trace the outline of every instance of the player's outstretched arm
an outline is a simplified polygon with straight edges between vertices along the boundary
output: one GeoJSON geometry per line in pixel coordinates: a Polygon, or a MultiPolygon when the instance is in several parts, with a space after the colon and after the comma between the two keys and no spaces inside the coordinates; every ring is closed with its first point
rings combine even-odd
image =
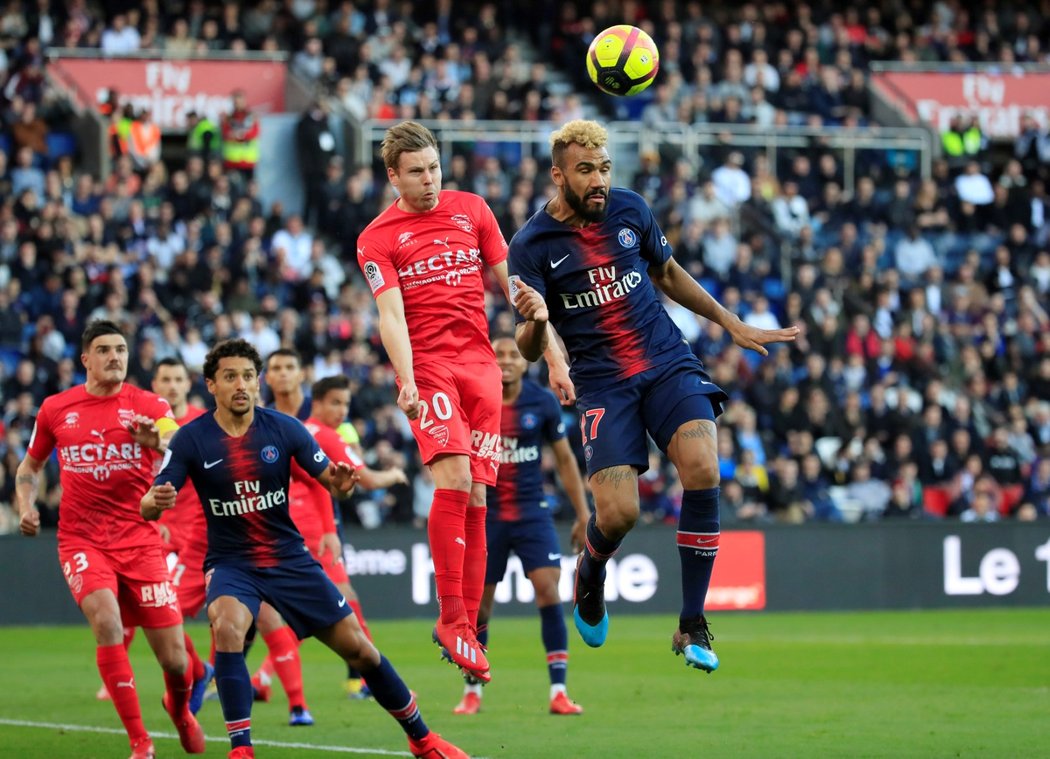
{"type": "Polygon", "coordinates": [[[163,512],[174,507],[177,495],[177,489],[170,483],[165,483],[152,486],[140,500],[140,513],[145,520],[152,521],[158,520],[163,512]]]}
{"type": "Polygon", "coordinates": [[[360,479],[360,475],[355,468],[344,462],[337,463],[330,463],[328,468],[323,470],[317,475],[317,479],[324,485],[335,498],[342,499],[352,492],[357,483],[360,479]]]}
{"type": "Polygon", "coordinates": [[[396,288],[391,288],[379,294],[376,299],[380,320],[380,334],[382,342],[401,384],[401,388],[397,402],[402,411],[411,419],[415,419],[419,414],[419,399],[414,377],[412,348],[404,310],[404,304],[401,292],[396,288]]]}
{"type": "Polygon", "coordinates": [[[407,474],[401,469],[396,467],[384,470],[375,470],[367,467],[363,467],[358,470],[361,486],[369,490],[380,489],[385,489],[398,484],[408,485],[408,481],[407,474]]]}
{"type": "Polygon", "coordinates": [[[573,506],[576,516],[571,532],[571,542],[573,551],[577,553],[583,550],[587,526],[590,516],[590,511],[586,496],[583,480],[580,474],[577,462],[567,438],[562,438],[551,443],[551,448],[554,454],[556,467],[561,484],[573,506]]]}
{"type": "Polygon", "coordinates": [[[655,286],[677,303],[721,326],[728,332],[738,346],[755,351],[763,355],[769,355],[764,345],[782,342],[793,342],[799,333],[799,328],[795,326],[777,330],[763,330],[748,325],[721,305],[673,259],[669,258],[665,263],[659,266],[650,266],[648,272],[655,286]]]}
{"type": "Polygon", "coordinates": [[[40,516],[36,506],[36,498],[39,491],[39,475],[44,463],[27,454],[20,463],[16,470],[15,481],[15,505],[20,519],[19,526],[22,535],[31,537],[38,534],[40,527],[40,516]]]}

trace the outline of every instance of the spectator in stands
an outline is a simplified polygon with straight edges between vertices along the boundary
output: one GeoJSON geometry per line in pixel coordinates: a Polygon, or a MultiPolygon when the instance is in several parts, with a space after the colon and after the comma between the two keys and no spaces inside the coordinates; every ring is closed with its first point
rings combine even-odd
{"type": "Polygon", "coordinates": [[[251,180],[260,157],[260,120],[248,107],[246,92],[242,90],[235,90],[232,95],[232,111],[223,117],[221,127],[223,168],[237,177],[242,185],[251,180]]]}
{"type": "Polygon", "coordinates": [[[789,180],[783,183],[783,194],[775,198],[772,203],[772,208],[777,230],[788,240],[797,239],[802,228],[810,224],[809,208],[805,198],[799,194],[797,181],[789,180]]]}
{"type": "Polygon", "coordinates": [[[975,206],[986,206],[992,204],[995,199],[995,192],[990,181],[986,175],[981,172],[980,164],[976,161],[971,160],[966,163],[964,171],[955,179],[955,190],[960,200],[975,206]]]}
{"type": "MultiPolygon", "coordinates": [[[[310,266],[313,237],[305,227],[301,216],[294,214],[288,217],[285,227],[279,230],[274,234],[270,245],[277,270],[283,280],[291,282],[298,282],[309,277],[311,270],[310,266]]],[[[269,356],[269,352],[260,350],[261,354],[269,356]]]]}
{"type": "Polygon", "coordinates": [[[320,221],[325,184],[327,180],[328,166],[337,153],[336,139],[329,118],[327,101],[320,99],[313,102],[296,124],[296,152],[304,188],[303,221],[308,224],[316,224],[320,221]]]}
{"type": "Polygon", "coordinates": [[[727,156],[724,163],[712,172],[711,179],[715,186],[717,196],[730,208],[734,210],[751,197],[751,182],[749,177],[743,169],[744,163],[744,155],[737,151],[731,151],[727,156]]]}
{"type": "Polygon", "coordinates": [[[110,24],[102,34],[101,41],[101,48],[104,54],[118,56],[137,51],[140,47],[140,36],[138,30],[132,25],[128,23],[128,18],[124,13],[118,12],[112,16],[110,24]]]}
{"type": "Polygon", "coordinates": [[[912,285],[919,284],[928,270],[939,265],[936,254],[930,242],[921,236],[919,225],[912,225],[908,230],[907,235],[898,241],[894,249],[894,257],[896,267],[904,281],[912,285]]]}
{"type": "Polygon", "coordinates": [[[161,131],[159,125],[152,119],[152,111],[147,107],[138,112],[130,127],[128,135],[128,153],[137,172],[144,176],[159,162],[161,155],[161,131]]]}

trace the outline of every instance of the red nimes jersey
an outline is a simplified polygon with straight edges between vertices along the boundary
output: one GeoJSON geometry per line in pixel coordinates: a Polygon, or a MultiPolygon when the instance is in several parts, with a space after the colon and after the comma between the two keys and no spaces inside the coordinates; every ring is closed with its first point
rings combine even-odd
{"type": "Polygon", "coordinates": [[[400,210],[395,202],[366,227],[357,240],[357,259],[374,296],[395,286],[401,290],[408,329],[413,349],[413,360],[416,365],[432,361],[481,362],[495,360],[489,339],[484,297],[483,265],[494,266],[507,259],[507,246],[494,216],[481,197],[470,193],[446,190],[441,192],[437,206],[428,212],[410,213],[400,210]]]}
{"type": "MultiPolygon", "coordinates": [[[[334,515],[331,495],[327,488],[307,473],[293,461],[290,495],[291,511],[293,519],[300,532],[306,535],[319,535],[325,533],[335,532],[334,515]]],[[[349,444],[345,443],[337,431],[322,424],[311,416],[303,423],[320,447],[333,463],[345,462],[356,469],[365,465],[349,444]]]]}
{"type": "MultiPolygon", "coordinates": [[[[174,508],[164,512],[159,521],[168,528],[171,534],[170,541],[175,550],[181,553],[187,551],[199,554],[202,561],[207,549],[207,524],[201,503],[191,480],[187,480],[178,492],[174,508]]],[[[181,427],[207,412],[204,408],[188,405],[184,416],[175,420],[181,427]]]]}
{"type": "Polygon", "coordinates": [[[136,443],[124,426],[138,413],[152,418],[173,417],[168,402],[160,396],[125,383],[117,394],[105,397],[91,395],[80,385],[45,399],[39,412],[27,454],[42,462],[57,448],[63,494],[60,506],[59,542],[83,541],[112,550],[161,545],[157,529],[141,517],[139,502],[152,483],[157,453],[136,443]]]}

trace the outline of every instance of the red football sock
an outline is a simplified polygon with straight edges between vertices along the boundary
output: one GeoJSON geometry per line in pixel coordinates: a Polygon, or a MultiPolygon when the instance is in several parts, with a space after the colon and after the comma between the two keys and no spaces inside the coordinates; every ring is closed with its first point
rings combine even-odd
{"type": "Polygon", "coordinates": [[[183,673],[179,674],[164,671],[164,677],[167,694],[167,705],[169,709],[169,713],[175,719],[189,715],[189,704],[193,683],[192,669],[188,666],[183,673]]]}
{"type": "Polygon", "coordinates": [[[205,672],[204,664],[197,653],[193,643],[188,634],[184,633],[184,642],[188,657],[188,670],[193,681],[201,680],[204,676],[205,672]]]}
{"type": "Polygon", "coordinates": [[[127,732],[132,745],[144,738],[149,738],[142,719],[140,706],[134,681],[134,675],[127,652],[123,644],[104,646],[98,646],[96,650],[96,659],[98,670],[110,694],[117,713],[127,732]]]}
{"type": "Polygon", "coordinates": [[[447,624],[453,622],[465,613],[463,597],[463,570],[466,547],[465,523],[468,499],[468,492],[441,488],[435,491],[433,502],[428,521],[428,532],[430,547],[435,569],[435,580],[440,606],[441,621],[447,624]]]}
{"type": "Polygon", "coordinates": [[[373,641],[372,637],[361,608],[359,600],[353,600],[348,602],[353,611],[362,630],[369,641],[373,641]]]}
{"type": "Polygon", "coordinates": [[[303,689],[301,662],[298,650],[299,642],[295,634],[289,626],[285,626],[264,636],[275,671],[282,684],[288,698],[290,708],[299,707],[306,708],[303,689]]]}
{"type": "Polygon", "coordinates": [[[486,518],[486,506],[469,506],[466,511],[465,529],[467,546],[465,554],[462,585],[464,602],[468,618],[473,626],[477,626],[478,613],[484,588],[487,560],[487,543],[485,526],[486,518]]]}
{"type": "Polygon", "coordinates": [[[260,664],[253,676],[253,680],[259,678],[266,677],[264,678],[272,679],[275,673],[273,661],[273,657],[272,652],[266,655],[260,664]]]}

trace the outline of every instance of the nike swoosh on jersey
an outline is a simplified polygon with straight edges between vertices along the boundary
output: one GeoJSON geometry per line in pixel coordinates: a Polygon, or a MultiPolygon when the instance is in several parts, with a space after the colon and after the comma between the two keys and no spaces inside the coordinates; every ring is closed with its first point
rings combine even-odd
{"type": "Polygon", "coordinates": [[[548,553],[548,559],[551,561],[555,561],[560,559],[562,554],[558,553],[548,553]]]}
{"type": "Polygon", "coordinates": [[[340,608],[345,606],[347,602],[345,598],[346,597],[339,599],[338,605],[340,608]]]}
{"type": "Polygon", "coordinates": [[[568,258],[572,254],[567,254],[557,261],[551,261],[550,264],[552,269],[556,268],[568,258]]]}
{"type": "Polygon", "coordinates": [[[224,460],[220,459],[215,461],[209,462],[204,462],[203,467],[205,470],[210,469],[219,464],[224,460]]]}

